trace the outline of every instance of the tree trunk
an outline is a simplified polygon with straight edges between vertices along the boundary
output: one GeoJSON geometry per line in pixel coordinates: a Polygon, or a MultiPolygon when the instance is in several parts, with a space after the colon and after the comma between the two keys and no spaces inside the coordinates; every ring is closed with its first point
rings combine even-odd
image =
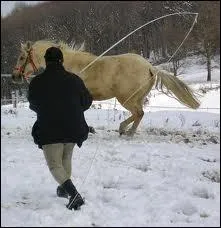
{"type": "Polygon", "coordinates": [[[165,60],[167,57],[166,44],[165,38],[164,38],[162,34],[161,41],[162,52],[162,56],[165,60]]]}
{"type": "Polygon", "coordinates": [[[176,62],[173,61],[173,71],[175,78],[177,75],[177,69],[176,62]]]}
{"type": "Polygon", "coordinates": [[[208,53],[207,58],[207,70],[208,72],[207,77],[207,81],[211,81],[211,57],[208,53]]]}

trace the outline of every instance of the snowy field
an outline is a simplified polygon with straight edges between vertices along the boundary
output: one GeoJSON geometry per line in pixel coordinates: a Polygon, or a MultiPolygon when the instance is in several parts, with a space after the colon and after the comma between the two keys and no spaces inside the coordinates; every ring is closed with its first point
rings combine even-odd
{"type": "Polygon", "coordinates": [[[153,90],[149,99],[149,105],[145,106],[145,114],[136,134],[132,139],[125,136],[119,137],[118,132],[119,123],[129,115],[123,108],[116,104],[114,99],[102,102],[102,109],[98,109],[98,104],[94,102],[95,107],[85,112],[87,123],[95,128],[97,134],[89,134],[89,137],[80,150],[77,146],[74,150],[72,174],[74,183],[87,203],[78,211],[71,211],[66,208],[67,200],[56,197],[56,183],[49,172],[41,150],[34,144],[31,135],[31,128],[36,118],[35,113],[28,109],[28,103],[19,104],[16,111],[10,105],[1,107],[1,226],[40,227],[98,226],[153,227],[161,226],[166,227],[220,227],[220,103],[220,72],[219,68],[214,68],[212,73],[213,83],[205,83],[206,71],[198,66],[193,66],[189,72],[184,73],[180,76],[197,90],[201,88],[209,88],[206,93],[202,93],[200,109],[196,111],[187,109],[176,101],[153,90]],[[117,110],[112,110],[115,104],[117,110]]]}

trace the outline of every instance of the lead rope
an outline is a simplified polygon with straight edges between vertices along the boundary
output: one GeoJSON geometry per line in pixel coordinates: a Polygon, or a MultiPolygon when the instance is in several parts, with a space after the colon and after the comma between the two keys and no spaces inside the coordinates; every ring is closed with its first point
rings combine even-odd
{"type": "Polygon", "coordinates": [[[198,13],[184,12],[180,13],[174,13],[165,15],[157,18],[149,22],[148,22],[141,26],[137,28],[125,36],[109,48],[100,55],[85,67],[79,72],[81,73],[85,70],[96,61],[110,50],[125,39],[129,36],[133,34],[135,32],[149,24],[156,21],[161,19],[164,18],[175,15],[186,14],[196,15],[195,20],[195,22],[198,15],[198,13]]]}
{"type": "MultiPolygon", "coordinates": [[[[79,191],[83,188],[82,187],[84,184],[86,180],[89,175],[91,169],[95,159],[98,149],[100,143],[97,143],[97,145],[96,150],[92,159],[91,165],[90,166],[87,172],[87,174],[83,180],[79,188],[79,191]]],[[[76,198],[79,194],[80,193],[78,192],[73,199],[70,204],[69,203],[68,209],[70,209],[70,207],[76,198]]]]}
{"type": "MultiPolygon", "coordinates": [[[[166,64],[171,61],[171,60],[175,55],[181,47],[189,35],[193,28],[195,24],[196,22],[197,24],[197,21],[198,13],[193,13],[195,14],[196,14],[196,15],[191,27],[185,37],[181,43],[178,47],[173,54],[166,63],[166,64]]],[[[128,98],[124,101],[123,105],[129,100],[142,88],[146,85],[148,84],[149,80],[153,80],[152,79],[151,77],[148,81],[144,79],[143,81],[144,83],[144,80],[148,82],[143,84],[128,97],[130,98],[128,98]]],[[[157,74],[158,74],[160,70],[158,68],[158,71],[156,73],[154,78],[158,79],[157,78],[157,74]]],[[[175,99],[177,98],[174,97],[170,97],[175,99]]],[[[166,93],[162,91],[163,93],[167,95],[166,93]]]]}
{"type": "MultiPolygon", "coordinates": [[[[189,31],[177,49],[167,62],[167,63],[172,59],[183,44],[189,35],[192,30],[194,26],[197,21],[198,13],[184,12],[182,13],[174,13],[162,16],[151,21],[139,27],[127,35],[117,42],[104,52],[100,55],[94,60],[81,70],[80,73],[81,73],[84,71],[96,61],[100,58],[110,50],[118,44],[138,30],[151,23],[161,19],[164,18],[175,15],[185,14],[189,14],[196,15],[193,23],[189,31]]],[[[88,172],[86,176],[82,182],[79,188],[80,189],[82,189],[82,187],[84,184],[88,176],[93,164],[95,159],[98,152],[98,148],[100,143],[97,143],[97,146],[90,166],[88,172]]],[[[122,104],[124,104],[141,89],[144,85],[140,87],[122,104]]],[[[71,202],[70,205],[72,204],[79,193],[78,193],[71,202]]],[[[158,70],[155,76],[157,77],[157,73],[160,71],[158,70]]],[[[85,79],[84,80],[88,77],[87,76],[83,78],[85,79]]],[[[68,208],[70,208],[69,206],[68,208]]]]}

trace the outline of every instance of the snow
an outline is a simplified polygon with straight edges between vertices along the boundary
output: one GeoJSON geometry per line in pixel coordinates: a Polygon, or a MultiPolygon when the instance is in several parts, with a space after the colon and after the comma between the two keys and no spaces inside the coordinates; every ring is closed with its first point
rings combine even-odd
{"type": "MultiPolygon", "coordinates": [[[[136,226],[203,227],[219,227],[220,221],[220,88],[208,91],[200,97],[201,103],[200,109],[194,111],[186,108],[175,100],[167,97],[153,90],[149,99],[149,105],[145,105],[145,114],[134,137],[119,136],[118,131],[119,123],[130,115],[118,103],[114,111],[114,99],[101,102],[103,109],[93,108],[85,112],[87,123],[95,128],[97,134],[90,134],[88,139],[81,148],[75,147],[72,162],[72,179],[78,190],[85,199],[86,203],[79,211],[71,211],[66,208],[67,200],[56,196],[56,190],[57,184],[49,172],[42,152],[33,142],[31,135],[31,129],[37,115],[28,108],[28,103],[20,103],[16,110],[9,105],[1,107],[1,152],[1,226],[19,226],[27,227],[42,226],[47,227],[90,226],[122,226],[129,227],[136,226]]],[[[213,69],[214,80],[210,83],[205,83],[206,71],[198,65],[189,66],[192,71],[185,72],[180,76],[196,89],[207,86],[211,88],[219,85],[219,69],[213,69]]]]}

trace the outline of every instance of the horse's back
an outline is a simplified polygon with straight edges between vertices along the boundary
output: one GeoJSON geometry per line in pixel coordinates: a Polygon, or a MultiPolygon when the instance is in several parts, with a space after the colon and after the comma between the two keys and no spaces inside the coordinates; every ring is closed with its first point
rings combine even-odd
{"type": "Polygon", "coordinates": [[[141,86],[146,81],[148,81],[151,76],[149,72],[151,65],[146,59],[141,56],[137,54],[131,53],[127,53],[125,54],[104,56],[99,59],[90,67],[85,71],[85,77],[83,77],[87,87],[88,87],[96,100],[108,99],[112,97],[125,97],[129,95],[133,91],[141,86]]]}

